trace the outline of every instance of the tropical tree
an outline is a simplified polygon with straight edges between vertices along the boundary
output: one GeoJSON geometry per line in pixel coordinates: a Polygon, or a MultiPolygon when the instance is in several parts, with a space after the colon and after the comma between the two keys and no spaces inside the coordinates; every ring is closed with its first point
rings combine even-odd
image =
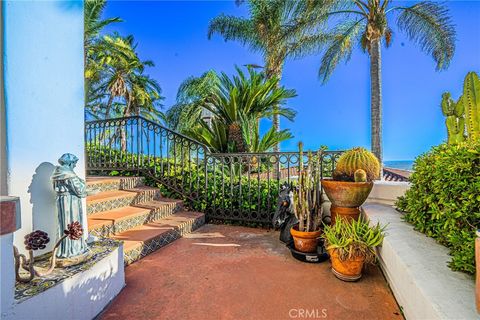
{"type": "Polygon", "coordinates": [[[215,71],[211,70],[206,72],[199,77],[192,76],[188,78],[181,83],[177,92],[176,100],[176,104],[171,107],[165,114],[165,121],[170,128],[178,132],[182,132],[195,126],[202,117],[202,115],[205,111],[203,105],[207,103],[213,94],[219,84],[219,76],[215,71]]]}
{"type": "MultiPolygon", "coordinates": [[[[287,58],[300,58],[318,51],[329,38],[323,31],[326,14],[336,3],[332,0],[308,0],[304,1],[282,0],[248,0],[249,17],[245,18],[221,14],[210,22],[208,33],[209,40],[215,34],[221,35],[226,41],[231,40],[238,41],[252,50],[263,54],[265,73],[267,77],[281,79],[284,65],[287,58]]],[[[276,131],[280,131],[280,118],[277,114],[273,119],[273,125],[276,131]]],[[[274,148],[278,150],[278,145],[274,148]]]]}
{"type": "Polygon", "coordinates": [[[111,18],[102,20],[101,16],[106,4],[106,0],[86,0],[85,5],[85,71],[86,111],[88,115],[97,118],[105,118],[126,116],[136,114],[155,120],[163,119],[163,114],[160,110],[162,99],[161,88],[158,82],[145,73],[146,67],[154,67],[153,61],[144,61],[139,58],[133,36],[123,37],[116,33],[109,35],[101,36],[100,33],[103,28],[111,23],[120,22],[120,18],[111,18]]]}
{"type": "Polygon", "coordinates": [[[264,73],[257,73],[250,67],[247,74],[236,68],[237,74],[231,78],[224,73],[219,74],[217,85],[205,97],[202,101],[201,107],[211,112],[212,116],[212,121],[210,125],[199,118],[198,124],[186,130],[185,133],[210,147],[213,151],[222,152],[254,152],[265,151],[284,140],[291,138],[291,133],[287,130],[276,131],[273,127],[262,138],[259,133],[259,120],[266,117],[283,116],[291,120],[295,117],[295,111],[285,106],[287,99],[297,96],[295,91],[286,89],[278,85],[279,79],[274,77],[267,79],[264,73]]]}
{"type": "Polygon", "coordinates": [[[428,1],[422,1],[410,6],[391,6],[392,0],[354,0],[342,2],[342,8],[328,12],[327,16],[339,22],[334,28],[333,32],[335,36],[326,49],[321,61],[319,76],[324,83],[328,80],[338,63],[343,60],[348,61],[357,42],[370,58],[371,102],[371,144],[372,150],[382,164],[382,102],[381,63],[381,42],[390,47],[393,32],[391,28],[392,18],[396,16],[396,24],[399,30],[405,33],[409,39],[415,43],[427,54],[431,55],[435,62],[437,70],[442,70],[447,68],[454,54],[455,48],[455,31],[447,7],[441,4],[428,1]]]}

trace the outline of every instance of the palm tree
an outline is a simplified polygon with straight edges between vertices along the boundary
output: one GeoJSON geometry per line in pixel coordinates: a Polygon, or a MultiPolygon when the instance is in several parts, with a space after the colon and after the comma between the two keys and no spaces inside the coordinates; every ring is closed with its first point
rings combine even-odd
{"type": "Polygon", "coordinates": [[[286,89],[278,85],[278,78],[267,79],[265,74],[256,72],[250,67],[247,74],[236,68],[237,74],[230,78],[224,72],[217,76],[217,84],[212,91],[207,92],[200,107],[209,110],[212,114],[212,121],[211,126],[201,119],[196,120],[197,125],[190,127],[185,127],[185,133],[193,138],[198,140],[217,152],[251,152],[264,151],[284,140],[291,138],[291,133],[287,130],[276,131],[273,127],[262,137],[260,136],[258,120],[265,117],[272,117],[278,114],[292,120],[295,115],[293,110],[285,106],[286,100],[296,96],[295,91],[286,89]]]}
{"type": "Polygon", "coordinates": [[[243,137],[244,123],[250,120],[257,121],[263,117],[278,117],[283,116],[292,121],[296,113],[293,110],[284,106],[286,100],[296,96],[295,90],[289,90],[279,86],[279,79],[275,77],[268,78],[262,73],[255,72],[252,68],[248,68],[248,76],[237,67],[237,74],[230,79],[227,74],[223,73],[219,76],[219,85],[210,98],[204,103],[203,107],[211,112],[216,121],[222,121],[227,127],[227,137],[230,143],[234,144],[238,152],[245,152],[247,148],[243,137]]]}
{"type": "Polygon", "coordinates": [[[85,89],[87,99],[91,90],[90,83],[96,78],[97,78],[101,68],[100,58],[103,54],[104,44],[99,36],[102,29],[108,25],[114,23],[123,21],[117,17],[105,19],[101,20],[101,16],[106,5],[106,0],[86,0],[84,3],[84,55],[85,77],[86,82],[85,89]]]}
{"type": "Polygon", "coordinates": [[[371,143],[372,151],[382,163],[382,125],[381,46],[382,40],[388,48],[392,38],[392,30],[389,24],[392,15],[396,15],[396,22],[399,30],[406,33],[409,39],[417,44],[427,54],[431,55],[436,63],[436,70],[442,70],[447,68],[454,54],[455,48],[455,30],[447,8],[441,4],[428,1],[419,2],[411,6],[391,6],[391,0],[354,0],[343,3],[344,7],[338,10],[331,11],[326,15],[340,22],[333,30],[336,35],[327,48],[321,60],[321,65],[319,71],[319,76],[325,84],[339,62],[343,60],[349,61],[355,43],[359,43],[364,51],[368,53],[370,58],[371,100],[371,143]]]}
{"type": "MultiPolygon", "coordinates": [[[[325,14],[335,2],[331,0],[310,0],[304,1],[282,0],[248,0],[249,17],[245,18],[226,15],[221,15],[213,19],[210,23],[208,33],[209,40],[215,34],[219,34],[226,40],[236,40],[256,52],[260,52],[264,58],[266,78],[276,77],[281,80],[284,64],[287,58],[299,58],[318,51],[328,38],[322,31],[325,14]]],[[[273,126],[277,132],[280,127],[279,115],[275,115],[273,121],[273,126]]],[[[278,151],[279,145],[274,148],[278,151]]]]}
{"type": "Polygon", "coordinates": [[[200,120],[204,111],[203,105],[208,101],[219,84],[219,76],[215,71],[211,70],[204,73],[199,77],[192,76],[188,78],[181,83],[177,92],[176,100],[176,104],[171,107],[166,113],[166,119],[167,126],[176,131],[182,133],[187,129],[189,129],[197,124],[200,120]]]}

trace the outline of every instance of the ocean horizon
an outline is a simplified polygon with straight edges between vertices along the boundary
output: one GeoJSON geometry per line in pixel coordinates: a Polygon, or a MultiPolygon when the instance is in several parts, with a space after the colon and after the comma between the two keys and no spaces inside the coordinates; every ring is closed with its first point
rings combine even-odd
{"type": "Polygon", "coordinates": [[[414,160],[394,160],[390,161],[384,161],[384,166],[387,167],[404,170],[408,170],[412,171],[413,170],[413,166],[414,160]]]}

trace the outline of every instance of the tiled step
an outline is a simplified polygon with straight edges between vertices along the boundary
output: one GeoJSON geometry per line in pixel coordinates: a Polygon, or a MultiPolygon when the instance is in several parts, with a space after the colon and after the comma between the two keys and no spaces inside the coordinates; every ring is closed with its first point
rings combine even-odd
{"type": "Polygon", "coordinates": [[[193,212],[180,212],[173,215],[131,229],[111,237],[114,239],[124,241],[124,256],[126,265],[130,264],[157,250],[162,247],[170,243],[184,235],[196,229],[205,223],[205,217],[203,213],[193,212]]]}
{"type": "Polygon", "coordinates": [[[160,199],[160,190],[157,188],[143,186],[138,187],[126,190],[113,190],[101,192],[96,194],[87,196],[87,215],[111,210],[141,203],[160,199]]]}
{"type": "Polygon", "coordinates": [[[167,217],[182,209],[183,205],[182,201],[166,199],[162,200],[151,201],[133,206],[129,206],[96,213],[89,215],[88,220],[89,232],[95,236],[100,237],[109,237],[127,230],[141,225],[147,223],[167,217]]]}
{"type": "Polygon", "coordinates": [[[119,177],[111,176],[113,177],[105,176],[89,176],[86,180],[88,188],[92,190],[96,190],[100,192],[117,190],[135,188],[144,185],[144,177],[119,177]]]}

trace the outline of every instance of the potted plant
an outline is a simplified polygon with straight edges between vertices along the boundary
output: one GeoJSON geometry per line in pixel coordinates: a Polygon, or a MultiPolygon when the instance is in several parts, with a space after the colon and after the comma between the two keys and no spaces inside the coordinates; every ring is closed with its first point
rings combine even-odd
{"type": "Polygon", "coordinates": [[[294,213],[299,222],[298,224],[292,227],[290,231],[294,241],[294,246],[296,250],[307,253],[316,252],[319,238],[321,234],[322,208],[320,181],[320,155],[314,158],[311,152],[308,153],[308,166],[304,170],[303,159],[303,145],[300,141],[299,146],[299,176],[297,186],[293,188],[293,207],[294,213]]]}
{"type": "Polygon", "coordinates": [[[325,227],[322,237],[325,239],[325,245],[330,257],[332,265],[332,271],[336,277],[344,281],[355,281],[361,278],[362,274],[362,270],[365,263],[374,263],[376,259],[376,247],[382,244],[384,236],[384,228],[378,224],[370,226],[368,221],[363,218],[350,221],[345,218],[341,217],[336,220],[335,224],[325,227]]]}
{"type": "Polygon", "coordinates": [[[331,209],[332,224],[337,216],[343,216],[349,219],[358,219],[360,212],[359,207],[365,202],[373,187],[373,180],[379,179],[380,175],[380,164],[377,158],[369,151],[364,148],[358,147],[349,150],[342,154],[338,160],[333,175],[333,179],[322,179],[322,187],[332,204],[331,209]]]}

